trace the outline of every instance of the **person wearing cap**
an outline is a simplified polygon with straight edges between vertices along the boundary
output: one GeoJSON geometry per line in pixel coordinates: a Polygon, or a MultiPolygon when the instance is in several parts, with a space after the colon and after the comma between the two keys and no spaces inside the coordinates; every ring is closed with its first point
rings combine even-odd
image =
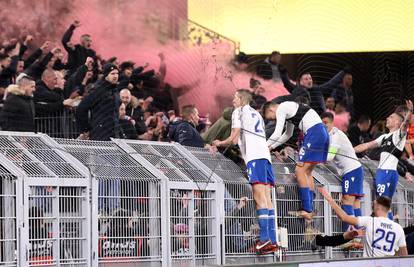
{"type": "Polygon", "coordinates": [[[119,74],[119,68],[110,62],[103,67],[103,78],[95,84],[95,90],[82,100],[77,109],[76,116],[81,133],[81,137],[88,139],[104,141],[108,140],[112,137],[118,138],[120,136],[119,115],[119,111],[120,101],[117,86],[119,74]],[[90,119],[88,113],[90,110],[90,119]]]}

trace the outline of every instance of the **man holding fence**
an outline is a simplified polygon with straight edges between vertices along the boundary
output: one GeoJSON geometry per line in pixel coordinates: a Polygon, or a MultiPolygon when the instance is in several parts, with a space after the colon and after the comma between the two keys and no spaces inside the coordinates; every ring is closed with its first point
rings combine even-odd
{"type": "Polygon", "coordinates": [[[218,147],[227,146],[238,143],[244,160],[246,164],[249,181],[253,189],[253,195],[256,205],[258,218],[260,229],[260,238],[256,244],[256,250],[258,254],[266,254],[274,252],[278,250],[275,227],[275,213],[271,198],[271,190],[275,183],[275,179],[272,168],[270,153],[267,146],[264,128],[264,122],[262,116],[254,109],[249,104],[252,99],[252,94],[247,90],[241,89],[236,91],[233,101],[234,109],[232,116],[232,129],[230,137],[223,141],[215,140],[212,144],[218,147]]]}

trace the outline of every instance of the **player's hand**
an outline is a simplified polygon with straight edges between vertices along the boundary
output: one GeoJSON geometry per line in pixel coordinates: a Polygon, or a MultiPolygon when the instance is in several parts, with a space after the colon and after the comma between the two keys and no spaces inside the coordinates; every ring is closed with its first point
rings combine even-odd
{"type": "Polygon", "coordinates": [[[277,151],[273,151],[272,153],[276,158],[277,159],[280,161],[283,161],[283,158],[281,154],[277,151]]]}
{"type": "Polygon", "coordinates": [[[206,143],[205,148],[209,150],[209,151],[212,156],[216,156],[214,155],[216,154],[218,150],[216,146],[207,144],[206,143]]]}
{"type": "Polygon", "coordinates": [[[330,194],[326,189],[325,187],[321,186],[317,188],[319,189],[318,190],[327,201],[332,200],[332,196],[330,194]]]}
{"type": "Polygon", "coordinates": [[[212,143],[213,146],[220,147],[221,145],[221,141],[219,140],[214,140],[212,143]]]}
{"type": "Polygon", "coordinates": [[[353,230],[349,231],[346,231],[343,235],[345,240],[351,240],[357,237],[359,234],[357,230],[353,230]]]}

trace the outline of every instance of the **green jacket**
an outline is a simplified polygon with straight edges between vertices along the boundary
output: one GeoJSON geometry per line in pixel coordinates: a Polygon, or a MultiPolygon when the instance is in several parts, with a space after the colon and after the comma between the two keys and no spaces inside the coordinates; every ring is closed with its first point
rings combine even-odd
{"type": "Polygon", "coordinates": [[[211,144],[214,140],[224,140],[230,136],[231,132],[231,120],[233,109],[232,107],[228,107],[224,109],[224,110],[221,117],[204,133],[203,132],[202,137],[207,144],[211,144]]]}

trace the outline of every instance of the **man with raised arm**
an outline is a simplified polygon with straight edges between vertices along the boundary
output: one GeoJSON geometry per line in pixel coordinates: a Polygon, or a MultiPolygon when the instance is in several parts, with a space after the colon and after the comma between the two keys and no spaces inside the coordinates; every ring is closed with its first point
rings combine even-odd
{"type": "Polygon", "coordinates": [[[404,256],[408,255],[405,238],[404,230],[400,225],[387,218],[387,214],[391,206],[391,200],[384,196],[378,197],[374,202],[373,213],[374,211],[374,217],[367,216],[355,217],[349,215],[339,207],[325,188],[321,187],[318,190],[324,197],[340,219],[344,222],[351,225],[364,227],[366,228],[363,241],[364,247],[363,257],[375,257],[394,256],[396,251],[398,256],[404,256]]]}
{"type": "MultiPolygon", "coordinates": [[[[354,148],[356,153],[360,153],[371,149],[379,147],[381,151],[379,164],[375,178],[375,187],[377,196],[385,196],[391,199],[395,193],[398,182],[398,174],[397,172],[398,160],[402,155],[406,141],[407,131],[408,125],[410,121],[413,110],[413,104],[409,99],[406,103],[406,106],[400,106],[386,119],[386,126],[389,131],[389,133],[381,135],[376,140],[358,145],[354,148]]],[[[394,218],[391,210],[388,215],[391,220],[394,218]]]]}
{"type": "Polygon", "coordinates": [[[329,146],[329,135],[318,114],[311,108],[305,104],[288,101],[278,104],[269,102],[264,105],[263,111],[264,115],[267,120],[276,120],[276,127],[274,132],[270,137],[267,142],[269,149],[273,149],[289,140],[293,133],[295,126],[304,133],[304,139],[301,147],[299,151],[299,160],[296,165],[295,172],[299,187],[299,196],[302,204],[301,209],[295,214],[308,220],[311,220],[313,216],[314,182],[312,172],[316,164],[325,162],[327,158],[327,154],[329,146]]]}
{"type": "Polygon", "coordinates": [[[260,229],[260,239],[256,245],[256,250],[258,254],[265,254],[277,251],[278,250],[275,228],[275,213],[271,198],[271,190],[275,183],[275,179],[272,168],[271,161],[270,152],[267,146],[264,128],[264,122],[262,116],[254,109],[249,104],[253,98],[249,90],[241,89],[236,91],[233,101],[234,109],[232,116],[232,129],[230,137],[222,141],[217,140],[213,141],[213,146],[222,147],[238,143],[246,166],[250,184],[252,183],[253,195],[256,205],[258,218],[260,229]]]}

